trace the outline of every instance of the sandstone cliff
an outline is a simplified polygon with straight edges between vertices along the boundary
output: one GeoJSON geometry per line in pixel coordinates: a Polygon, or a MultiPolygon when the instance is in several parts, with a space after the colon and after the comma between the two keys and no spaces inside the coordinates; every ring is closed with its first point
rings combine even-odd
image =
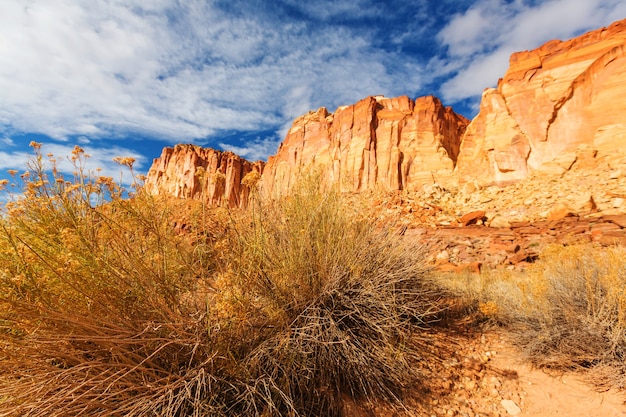
{"type": "Polygon", "coordinates": [[[468,127],[461,146],[456,172],[460,181],[477,180],[481,183],[501,183],[523,179],[534,170],[555,172],[567,170],[576,162],[580,164],[608,163],[620,157],[626,144],[626,24],[624,20],[568,41],[551,41],[537,49],[513,54],[510,59],[510,67],[495,89],[485,89],[478,115],[468,127]]]}
{"type": "Polygon", "coordinates": [[[361,191],[371,189],[396,190],[417,188],[426,183],[449,184],[458,155],[461,137],[468,123],[467,119],[455,113],[448,107],[444,107],[437,98],[430,96],[418,98],[414,101],[407,97],[387,98],[378,96],[364,99],[353,105],[340,107],[332,115],[324,107],[296,119],[275,156],[270,157],[263,173],[263,187],[267,190],[276,194],[288,189],[299,171],[311,166],[321,169],[329,183],[338,183],[344,191],[361,191]]]}
{"type": "Polygon", "coordinates": [[[234,206],[245,204],[248,189],[240,181],[250,170],[262,173],[261,183],[264,190],[273,193],[282,193],[289,189],[299,172],[311,166],[321,170],[327,182],[339,184],[344,191],[383,190],[422,190],[423,185],[436,183],[446,188],[457,183],[500,184],[522,180],[532,174],[561,174],[571,169],[594,168],[615,172],[626,169],[626,24],[625,20],[568,41],[551,41],[537,49],[513,54],[510,60],[510,67],[496,88],[484,90],[479,115],[470,123],[432,96],[418,98],[414,101],[405,96],[396,98],[368,97],[353,105],[339,107],[332,115],[324,107],[296,119],[276,155],[270,157],[266,165],[248,162],[234,155],[188,145],[164,151],[150,170],[146,188],[180,197],[205,198],[209,203],[234,206]],[[196,170],[200,165],[207,173],[200,177],[196,170]]]}
{"type": "Polygon", "coordinates": [[[230,152],[223,152],[191,145],[177,145],[173,148],[164,148],[160,157],[154,160],[146,178],[145,187],[148,192],[155,194],[163,194],[180,198],[189,198],[199,200],[203,200],[212,205],[218,206],[239,207],[246,206],[248,199],[249,189],[246,184],[242,184],[242,180],[248,173],[255,171],[260,174],[263,170],[263,162],[252,163],[230,152]]]}

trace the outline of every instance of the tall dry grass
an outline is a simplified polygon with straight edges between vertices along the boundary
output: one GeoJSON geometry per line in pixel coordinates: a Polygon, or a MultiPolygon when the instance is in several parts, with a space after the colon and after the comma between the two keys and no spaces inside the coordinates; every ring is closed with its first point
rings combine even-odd
{"type": "Polygon", "coordinates": [[[288,402],[277,396],[277,407],[284,412],[298,411],[307,415],[334,415],[343,395],[366,401],[383,400],[402,409],[400,397],[404,390],[420,378],[412,360],[426,357],[430,351],[426,343],[420,345],[410,338],[425,322],[433,319],[440,310],[437,294],[424,281],[423,251],[421,247],[400,242],[399,238],[373,226],[372,221],[357,221],[349,214],[351,210],[336,192],[319,193],[317,176],[309,173],[283,200],[267,204],[260,203],[252,206],[252,219],[246,228],[239,230],[233,245],[235,255],[231,270],[227,272],[219,301],[229,306],[239,305],[252,314],[249,318],[252,328],[259,329],[256,337],[258,341],[245,358],[246,367],[256,375],[270,378],[288,402]]]}
{"type": "Polygon", "coordinates": [[[0,415],[48,416],[93,415],[200,415],[217,407],[204,399],[207,387],[219,373],[211,369],[217,356],[207,339],[208,313],[205,301],[188,295],[200,290],[199,277],[207,277],[202,261],[187,240],[171,232],[172,213],[155,199],[137,192],[131,200],[122,199],[123,191],[111,178],[92,178],[82,170],[84,153],[77,147],[72,158],[76,165],[76,176],[68,181],[55,169],[54,162],[47,164],[36,145],[37,155],[24,179],[23,191],[6,205],[6,214],[0,221],[0,284],[3,342],[0,364],[0,415]]]}
{"type": "MultiPolygon", "coordinates": [[[[206,209],[187,213],[190,226],[180,232],[177,206],[144,193],[138,186],[129,199],[113,180],[84,172],[84,152],[78,147],[71,157],[77,168],[75,177],[67,181],[42,154],[38,144],[34,144],[36,154],[22,187],[6,205],[0,223],[0,317],[0,415],[5,416],[305,416],[338,415],[344,398],[387,402],[400,411],[402,391],[420,377],[410,362],[428,356],[429,344],[409,343],[409,339],[439,311],[437,298],[424,282],[421,248],[404,246],[367,222],[353,221],[337,192],[320,193],[314,176],[302,181],[289,198],[273,201],[256,200],[247,213],[231,213],[227,225],[206,209]]],[[[132,170],[132,159],[118,160],[132,170]]]]}
{"type": "Polygon", "coordinates": [[[510,336],[521,348],[531,362],[540,367],[557,370],[584,370],[599,387],[626,388],[626,247],[600,247],[587,244],[568,246],[552,246],[542,253],[538,261],[524,272],[501,270],[490,271],[482,276],[468,276],[447,281],[449,286],[456,286],[457,293],[464,294],[469,303],[474,303],[483,316],[506,327],[510,336]]]}

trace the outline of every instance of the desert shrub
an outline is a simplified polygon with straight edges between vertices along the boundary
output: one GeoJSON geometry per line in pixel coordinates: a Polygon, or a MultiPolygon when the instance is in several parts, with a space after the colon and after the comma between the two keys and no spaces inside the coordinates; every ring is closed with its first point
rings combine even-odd
{"type": "Polygon", "coordinates": [[[481,277],[475,276],[469,286],[473,290],[465,296],[473,300],[478,310],[492,321],[506,326],[513,340],[519,344],[531,362],[539,366],[556,370],[579,369],[587,370],[596,383],[602,386],[624,387],[626,383],[626,247],[599,247],[588,245],[552,246],[542,253],[538,262],[524,272],[501,270],[491,271],[481,277]]]}
{"type": "MultiPolygon", "coordinates": [[[[426,340],[411,337],[425,322],[434,318],[439,307],[435,296],[423,281],[421,248],[403,244],[366,221],[353,221],[337,192],[319,193],[315,179],[304,180],[289,197],[275,201],[256,200],[245,213],[220,214],[219,225],[204,206],[181,213],[176,204],[142,193],[140,186],[129,194],[110,178],[92,177],[82,169],[83,150],[75,148],[76,177],[69,181],[56,171],[53,160],[47,166],[36,143],[36,156],[21,189],[5,207],[0,223],[0,353],[0,416],[205,416],[336,415],[343,398],[390,402],[400,409],[403,388],[420,378],[411,360],[426,359],[431,350],[426,340]]],[[[124,158],[119,161],[132,169],[132,160],[124,158]]]]}
{"type": "Polygon", "coordinates": [[[340,194],[331,190],[320,193],[318,177],[309,173],[281,200],[253,205],[250,222],[238,230],[232,245],[235,251],[232,269],[222,277],[220,303],[241,306],[248,314],[246,329],[253,343],[243,361],[254,378],[269,379],[274,390],[267,393],[278,414],[334,415],[344,396],[361,400],[383,400],[401,408],[399,397],[406,387],[417,380],[417,369],[411,360],[428,356],[429,348],[410,338],[417,328],[435,317],[440,307],[436,295],[425,282],[422,248],[402,241],[382,228],[374,228],[372,221],[355,221],[340,194]],[[257,329],[254,339],[250,328],[257,329]]]}
{"type": "Polygon", "coordinates": [[[36,144],[37,155],[24,179],[22,191],[6,204],[4,216],[0,220],[0,309],[3,339],[0,367],[0,415],[28,416],[195,415],[221,408],[206,400],[210,385],[219,385],[219,365],[207,331],[211,326],[202,292],[203,261],[187,240],[171,230],[172,212],[154,198],[139,191],[130,200],[122,198],[123,191],[111,178],[92,178],[81,169],[81,161],[85,156],[80,148],[75,148],[76,177],[67,182],[55,168],[53,162],[46,165],[36,144]]]}
{"type": "Polygon", "coordinates": [[[546,253],[541,285],[544,291],[536,309],[544,314],[536,314],[527,322],[531,332],[520,334],[521,341],[530,358],[537,364],[560,369],[574,367],[595,368],[607,371],[611,369],[621,376],[611,382],[624,388],[625,379],[626,329],[626,249],[621,247],[605,248],[592,248],[588,246],[571,246],[546,253]]]}

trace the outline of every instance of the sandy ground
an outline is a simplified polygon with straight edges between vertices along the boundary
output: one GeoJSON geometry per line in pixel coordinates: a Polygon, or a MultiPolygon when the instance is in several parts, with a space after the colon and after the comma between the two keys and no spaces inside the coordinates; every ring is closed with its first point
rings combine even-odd
{"type": "Polygon", "coordinates": [[[501,417],[514,415],[540,417],[626,417],[626,392],[609,391],[599,392],[586,382],[582,374],[570,373],[557,375],[548,373],[524,363],[521,353],[509,343],[504,333],[492,332],[481,335],[468,336],[465,340],[461,337],[456,348],[460,358],[447,366],[448,372],[441,372],[441,378],[434,386],[440,386],[440,391],[429,400],[433,407],[427,412],[429,416],[501,417]]]}
{"type": "Polygon", "coordinates": [[[345,417],[389,417],[396,416],[457,417],[507,417],[511,416],[554,417],[626,417],[626,392],[609,391],[599,392],[586,382],[582,374],[571,373],[558,375],[549,374],[523,362],[521,353],[513,347],[502,331],[492,331],[482,334],[455,334],[436,332],[429,336],[435,345],[448,350],[444,361],[437,361],[426,374],[425,385],[404,401],[409,413],[395,413],[387,409],[375,407],[367,411],[359,407],[347,406],[342,411],[345,417]]]}
{"type": "MultiPolygon", "coordinates": [[[[495,335],[490,335],[486,338],[487,349],[496,352],[488,365],[489,369],[514,371],[517,375],[517,379],[511,380],[506,384],[509,396],[517,399],[520,410],[519,416],[538,416],[547,417],[558,416],[581,417],[619,417],[626,416],[626,393],[622,392],[611,391],[599,393],[592,386],[585,382],[582,374],[570,373],[559,375],[550,375],[521,362],[520,354],[502,338],[495,335]]],[[[510,415],[507,411],[501,414],[510,415]]],[[[507,392],[502,393],[506,396],[507,392]]]]}

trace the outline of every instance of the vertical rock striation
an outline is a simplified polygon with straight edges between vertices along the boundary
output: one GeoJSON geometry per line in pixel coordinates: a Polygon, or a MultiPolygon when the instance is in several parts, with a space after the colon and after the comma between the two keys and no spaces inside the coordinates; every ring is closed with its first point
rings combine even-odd
{"type": "Polygon", "coordinates": [[[299,172],[310,167],[320,168],[328,183],[338,183],[344,191],[359,191],[375,189],[394,190],[417,188],[426,183],[436,182],[442,184],[450,182],[459,151],[461,137],[469,121],[445,107],[433,96],[421,97],[414,101],[407,97],[387,98],[379,96],[366,98],[353,105],[340,107],[331,115],[324,107],[296,119],[276,155],[269,158],[263,174],[263,185],[269,192],[280,193],[289,189],[299,172]]]}
{"type": "Polygon", "coordinates": [[[230,152],[222,152],[193,145],[184,145],[180,144],[172,148],[164,148],[160,157],[155,159],[148,173],[145,184],[146,190],[153,194],[163,194],[180,198],[188,198],[205,201],[212,206],[242,207],[246,205],[248,200],[249,188],[241,181],[249,172],[256,171],[261,174],[263,170],[264,162],[252,163],[230,152]]]}
{"type": "Polygon", "coordinates": [[[405,96],[393,98],[378,96],[368,97],[353,105],[339,107],[332,115],[323,107],[296,119],[276,154],[266,164],[249,162],[231,153],[185,145],[164,149],[162,156],[154,161],[146,182],[146,190],[180,197],[203,199],[214,205],[241,206],[246,204],[249,189],[241,181],[247,173],[255,171],[261,174],[261,186],[267,193],[282,194],[288,192],[300,172],[312,168],[320,170],[326,183],[339,184],[342,190],[352,192],[368,190],[419,190],[425,184],[436,183],[444,187],[458,183],[501,184],[522,180],[532,173],[562,174],[573,167],[608,169],[617,177],[626,166],[626,19],[567,41],[551,41],[534,50],[516,53],[511,56],[510,67],[495,88],[486,89],[483,94],[479,113],[471,123],[431,95],[413,100],[405,96]]]}
{"type": "Polygon", "coordinates": [[[469,126],[464,137],[456,170],[459,181],[476,180],[483,183],[500,183],[521,180],[534,170],[568,170],[585,148],[592,148],[599,158],[611,159],[626,146],[626,127],[626,19],[568,41],[550,41],[537,49],[513,54],[510,59],[510,67],[495,89],[486,89],[483,94],[479,113],[469,126]]]}

